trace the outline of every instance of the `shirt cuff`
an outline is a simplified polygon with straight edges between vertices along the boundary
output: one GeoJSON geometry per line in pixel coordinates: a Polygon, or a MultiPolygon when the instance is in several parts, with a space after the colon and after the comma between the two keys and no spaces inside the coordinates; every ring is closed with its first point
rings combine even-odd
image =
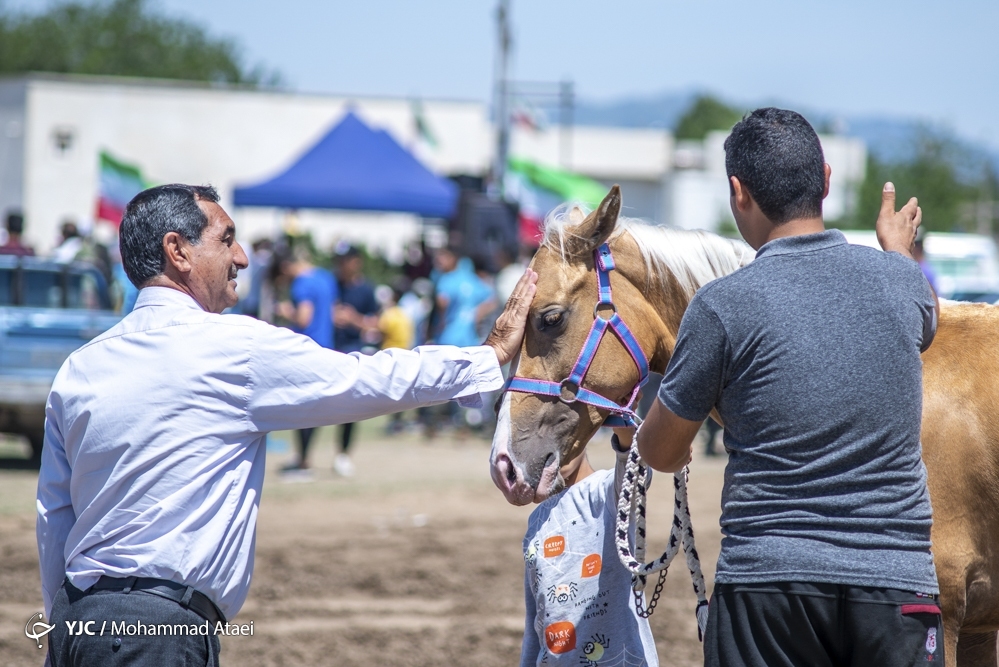
{"type": "Polygon", "coordinates": [[[477,346],[463,349],[472,363],[471,376],[468,385],[454,398],[461,407],[472,408],[479,408],[483,406],[482,394],[497,391],[503,387],[505,381],[494,350],[488,346],[477,346]]]}

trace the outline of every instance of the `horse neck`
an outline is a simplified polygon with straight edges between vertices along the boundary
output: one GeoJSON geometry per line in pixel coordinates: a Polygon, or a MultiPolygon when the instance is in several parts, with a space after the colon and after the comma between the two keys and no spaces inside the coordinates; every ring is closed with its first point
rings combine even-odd
{"type": "MultiPolygon", "coordinates": [[[[654,345],[649,357],[650,371],[663,373],[672,355],[682,317],[694,294],[706,281],[693,281],[693,292],[689,284],[685,286],[677,276],[664,266],[654,262],[650,266],[642,256],[641,261],[632,263],[628,278],[638,288],[655,317],[650,323],[654,340],[654,345]]],[[[721,277],[727,273],[719,271],[715,278],[721,277]]],[[[697,274],[691,271],[689,275],[693,276],[697,274]]],[[[702,248],[701,252],[708,252],[702,248]]]]}
{"type": "Polygon", "coordinates": [[[673,353],[681,320],[691,298],[681,287],[673,276],[669,274],[664,281],[661,276],[651,276],[649,289],[645,292],[647,300],[657,317],[654,328],[655,342],[653,351],[649,358],[650,370],[659,373],[663,373],[673,353]]]}

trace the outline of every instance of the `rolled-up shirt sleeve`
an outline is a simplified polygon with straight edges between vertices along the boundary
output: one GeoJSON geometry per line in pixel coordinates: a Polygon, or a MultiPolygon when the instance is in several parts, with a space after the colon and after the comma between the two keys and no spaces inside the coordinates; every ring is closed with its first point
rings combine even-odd
{"type": "Polygon", "coordinates": [[[278,328],[262,327],[257,330],[250,356],[247,416],[253,428],[261,432],[359,421],[380,415],[453,400],[468,406],[481,405],[481,395],[501,388],[504,380],[494,351],[489,347],[422,346],[413,350],[391,349],[368,356],[359,353],[345,354],[322,348],[306,337],[278,328]]]}
{"type": "Polygon", "coordinates": [[[916,314],[912,321],[919,324],[911,329],[919,335],[919,352],[925,352],[930,346],[935,336],[938,322],[938,316],[934,294],[930,285],[916,261],[897,252],[884,252],[883,257],[887,267],[882,275],[887,290],[898,303],[912,304],[913,308],[910,312],[916,314]]]}
{"type": "Polygon", "coordinates": [[[61,424],[61,398],[53,392],[47,400],[44,441],[36,501],[36,538],[38,547],[41,579],[46,616],[50,618],[53,600],[66,576],[65,546],[68,536],[76,521],[76,517],[71,503],[70,488],[71,471],[65,450],[61,424]]]}
{"type": "Polygon", "coordinates": [[[724,386],[728,354],[728,340],[723,325],[714,310],[697,294],[692,300],[681,321],[674,351],[666,370],[658,395],[659,400],[676,415],[691,422],[705,419],[721,398],[721,392],[724,386]]]}

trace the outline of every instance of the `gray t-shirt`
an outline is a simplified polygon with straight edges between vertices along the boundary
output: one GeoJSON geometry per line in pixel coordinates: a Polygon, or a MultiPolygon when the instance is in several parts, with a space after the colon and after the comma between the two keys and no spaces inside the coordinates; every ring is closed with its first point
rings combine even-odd
{"type": "Polygon", "coordinates": [[[935,327],[932,293],[916,262],[901,255],[847,244],[841,232],[830,230],[817,234],[779,239],[763,245],[753,263],[698,290],[683,318],[675,350],[659,392],[660,401],[678,416],[698,422],[716,406],[725,424],[725,445],[730,455],[722,497],[722,547],[716,574],[717,583],[822,582],[936,593],[938,588],[930,547],[931,510],[920,444],[922,383],[920,351],[935,327]]]}

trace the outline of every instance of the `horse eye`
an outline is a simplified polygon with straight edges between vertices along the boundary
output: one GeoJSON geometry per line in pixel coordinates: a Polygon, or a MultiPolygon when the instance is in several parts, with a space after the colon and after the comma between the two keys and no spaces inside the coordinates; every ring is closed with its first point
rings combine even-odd
{"type": "Polygon", "coordinates": [[[558,325],[562,320],[563,314],[559,311],[552,311],[544,314],[542,317],[542,321],[545,327],[553,327],[558,325]]]}

